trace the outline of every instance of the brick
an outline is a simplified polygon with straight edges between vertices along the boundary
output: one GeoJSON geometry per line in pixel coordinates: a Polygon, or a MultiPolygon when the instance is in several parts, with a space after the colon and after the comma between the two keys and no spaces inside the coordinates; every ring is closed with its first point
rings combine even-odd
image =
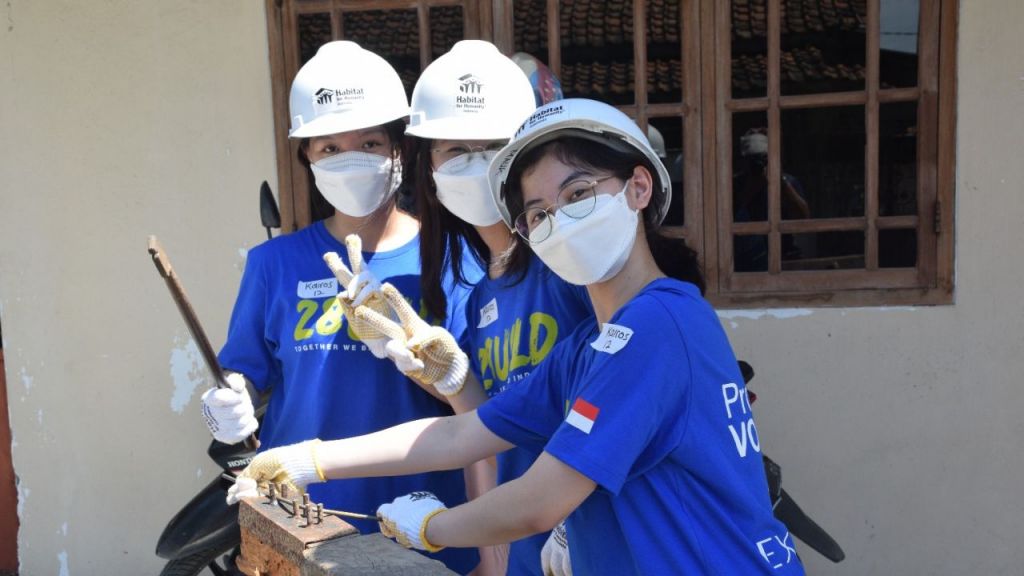
{"type": "Polygon", "coordinates": [[[321,523],[305,526],[305,520],[298,516],[294,517],[277,505],[268,503],[266,498],[252,498],[241,501],[239,512],[239,522],[242,534],[241,554],[238,563],[240,569],[249,576],[382,576],[414,574],[422,576],[446,576],[454,574],[440,562],[404,548],[379,534],[360,535],[356,529],[339,518],[331,516],[324,517],[321,523]]]}

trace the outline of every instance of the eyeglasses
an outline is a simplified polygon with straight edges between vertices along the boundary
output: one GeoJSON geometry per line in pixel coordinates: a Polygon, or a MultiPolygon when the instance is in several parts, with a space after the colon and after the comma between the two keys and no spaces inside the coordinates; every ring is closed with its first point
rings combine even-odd
{"type": "Polygon", "coordinates": [[[496,141],[481,145],[471,145],[461,142],[447,142],[443,146],[431,148],[431,152],[437,156],[438,165],[465,154],[489,152],[501,150],[505,145],[506,141],[496,141]]]}
{"type": "Polygon", "coordinates": [[[596,205],[596,185],[615,176],[606,176],[593,180],[577,180],[569,183],[559,193],[556,206],[550,206],[546,208],[534,207],[528,208],[518,215],[514,221],[515,230],[523,239],[532,244],[540,243],[549,237],[553,229],[554,209],[576,220],[584,218],[592,213],[596,205]]]}

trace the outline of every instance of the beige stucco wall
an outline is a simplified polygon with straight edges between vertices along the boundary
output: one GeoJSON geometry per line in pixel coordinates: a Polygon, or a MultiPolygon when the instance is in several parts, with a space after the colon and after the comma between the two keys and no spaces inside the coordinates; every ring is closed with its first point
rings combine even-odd
{"type": "Polygon", "coordinates": [[[152,551],[165,522],[216,473],[205,453],[208,436],[199,418],[198,392],[206,388],[196,354],[188,355],[186,329],[146,253],[147,234],[159,235],[214,340],[222,342],[243,262],[242,250],[265,238],[257,212],[259,182],[276,179],[264,2],[253,0],[216,1],[11,0],[0,3],[0,299],[14,440],[14,464],[21,481],[19,548],[23,574],[157,574],[160,564],[152,551]]]}
{"type": "MultiPolygon", "coordinates": [[[[255,203],[260,180],[275,181],[265,23],[262,2],[67,1],[11,0],[0,4],[0,317],[3,323],[16,471],[21,478],[20,553],[23,574],[83,575],[157,572],[154,544],[166,520],[216,472],[203,453],[208,438],[198,419],[198,392],[207,386],[183,325],[145,253],[146,235],[159,234],[217,346],[222,340],[245,249],[262,239],[255,203]]],[[[722,312],[738,354],[755,365],[758,421],[765,451],[783,465],[785,484],[800,504],[839,539],[849,558],[837,567],[806,551],[805,562],[812,574],[1020,574],[1024,553],[1019,545],[1024,499],[1015,488],[1024,473],[1022,398],[1016,379],[1024,372],[1024,316],[1018,295],[1024,260],[1016,246],[1024,220],[1024,164],[1020,160],[1024,79],[1019,23],[1024,21],[1024,3],[963,0],[961,19],[956,229],[957,279],[956,305],[937,307],[722,312]]]]}

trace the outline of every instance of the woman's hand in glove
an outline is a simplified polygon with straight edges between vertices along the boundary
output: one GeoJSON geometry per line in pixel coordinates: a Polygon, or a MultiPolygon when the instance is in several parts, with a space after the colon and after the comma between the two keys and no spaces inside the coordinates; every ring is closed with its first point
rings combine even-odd
{"type": "Polygon", "coordinates": [[[390,318],[367,306],[356,307],[354,314],[357,318],[373,326],[375,330],[384,335],[391,341],[384,348],[401,371],[421,384],[434,387],[443,396],[452,396],[461,392],[468,369],[468,358],[458,345],[454,337],[442,327],[430,325],[421,318],[394,286],[386,283],[380,288],[387,303],[402,323],[398,325],[390,318]]]}
{"type": "Polygon", "coordinates": [[[326,481],[317,461],[316,450],[321,441],[316,439],[296,444],[274,448],[258,454],[236,479],[236,484],[228,489],[227,504],[236,504],[242,497],[259,496],[260,490],[267,491],[269,483],[284,484],[289,488],[290,493],[298,495],[303,493],[309,484],[326,481]]]}
{"type": "Polygon", "coordinates": [[[350,234],[345,240],[351,271],[344,263],[336,252],[328,252],[323,255],[324,260],[335,276],[344,290],[337,295],[337,300],[349,321],[352,330],[376,357],[384,359],[387,339],[370,325],[356,318],[352,311],[359,306],[365,306],[383,315],[389,315],[388,306],[380,292],[380,282],[363,261],[361,240],[358,235],[350,234]]]}
{"type": "Polygon", "coordinates": [[[389,538],[393,538],[404,547],[434,552],[441,550],[444,546],[436,546],[427,541],[426,537],[427,523],[436,515],[448,509],[432,492],[414,492],[409,495],[397,498],[392,503],[381,505],[377,511],[381,533],[389,538]]]}
{"type": "Polygon", "coordinates": [[[550,534],[542,549],[541,556],[542,573],[546,576],[572,576],[572,571],[564,521],[556,526],[550,534]]]}
{"type": "Polygon", "coordinates": [[[213,436],[217,441],[227,444],[235,444],[245,439],[255,432],[259,425],[254,414],[254,407],[246,386],[246,379],[241,373],[229,372],[224,376],[229,388],[211,388],[202,395],[202,410],[205,423],[213,436]]]}

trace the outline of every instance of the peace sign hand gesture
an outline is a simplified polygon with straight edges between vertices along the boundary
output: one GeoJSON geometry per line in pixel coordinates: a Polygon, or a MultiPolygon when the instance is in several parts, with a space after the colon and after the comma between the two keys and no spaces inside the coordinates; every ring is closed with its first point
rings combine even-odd
{"type": "Polygon", "coordinates": [[[336,252],[325,253],[322,258],[334,274],[344,290],[337,295],[337,299],[350,323],[353,332],[369,349],[378,359],[386,356],[385,347],[388,338],[375,329],[371,325],[358,319],[353,312],[356,307],[363,306],[387,316],[390,309],[380,293],[380,283],[370,269],[365,266],[362,256],[362,248],[360,236],[351,233],[345,240],[351,271],[344,263],[336,252]]]}
{"type": "Polygon", "coordinates": [[[379,333],[389,340],[386,346],[387,353],[403,373],[423,385],[432,386],[443,396],[457,395],[462,389],[468,369],[468,358],[458,345],[454,337],[442,327],[430,325],[421,318],[394,286],[385,282],[380,291],[387,303],[400,320],[400,324],[393,321],[390,317],[367,305],[357,306],[354,312],[356,318],[370,325],[379,333]]]}

